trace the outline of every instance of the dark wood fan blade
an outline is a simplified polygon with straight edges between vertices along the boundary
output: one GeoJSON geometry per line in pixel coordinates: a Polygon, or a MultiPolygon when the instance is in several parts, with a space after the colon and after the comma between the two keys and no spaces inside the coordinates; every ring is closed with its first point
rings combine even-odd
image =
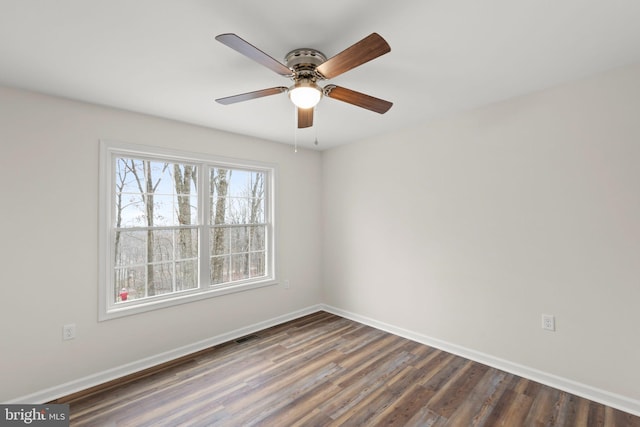
{"type": "Polygon", "coordinates": [[[216,36],[216,40],[235,50],[240,53],[279,74],[283,76],[289,77],[293,75],[293,72],[283,64],[233,33],[227,33],[216,36]]]}
{"type": "Polygon", "coordinates": [[[245,101],[263,97],[282,93],[288,90],[286,87],[275,87],[266,89],[245,93],[227,97],[216,99],[216,102],[221,103],[219,104],[227,105],[245,101]]]}
{"type": "Polygon", "coordinates": [[[394,103],[355,91],[334,85],[327,85],[324,89],[325,96],[335,99],[357,106],[382,114],[388,111],[394,103]]]}
{"type": "Polygon", "coordinates": [[[382,37],[376,33],[375,32],[329,59],[317,67],[316,71],[320,73],[325,79],[330,79],[389,52],[391,49],[387,42],[382,37]]]}
{"type": "Polygon", "coordinates": [[[314,108],[308,108],[306,109],[300,108],[297,109],[298,123],[298,128],[305,128],[313,126],[313,122],[314,108]]]}

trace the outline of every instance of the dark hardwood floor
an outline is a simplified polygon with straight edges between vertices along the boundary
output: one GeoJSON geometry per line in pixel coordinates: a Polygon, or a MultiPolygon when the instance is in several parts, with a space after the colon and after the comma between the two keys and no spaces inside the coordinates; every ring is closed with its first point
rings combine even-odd
{"type": "Polygon", "coordinates": [[[114,383],[62,399],[57,403],[70,403],[71,426],[299,426],[371,426],[384,425],[407,426],[640,426],[640,418],[487,366],[324,312],[319,312],[260,332],[241,342],[230,342],[181,359],[160,369],[151,370],[133,381],[114,383]]]}

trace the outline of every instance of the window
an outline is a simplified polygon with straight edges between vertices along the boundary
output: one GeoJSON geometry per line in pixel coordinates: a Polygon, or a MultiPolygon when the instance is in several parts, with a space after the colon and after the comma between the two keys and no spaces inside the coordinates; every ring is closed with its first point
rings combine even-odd
{"type": "Polygon", "coordinates": [[[273,228],[273,193],[274,167],[264,164],[102,141],[101,147],[100,266],[100,320],[107,319],[275,283],[273,228]]]}

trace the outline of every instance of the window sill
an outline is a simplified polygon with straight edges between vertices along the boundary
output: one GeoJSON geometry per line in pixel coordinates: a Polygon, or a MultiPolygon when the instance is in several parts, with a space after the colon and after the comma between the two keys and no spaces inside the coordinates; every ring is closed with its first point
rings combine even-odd
{"type": "Polygon", "coordinates": [[[218,288],[214,288],[204,291],[191,292],[166,298],[162,298],[146,301],[142,301],[136,304],[118,305],[114,305],[105,312],[101,311],[99,317],[98,321],[104,321],[142,313],[150,311],[216,297],[278,284],[277,280],[273,279],[265,279],[267,280],[256,282],[234,284],[218,288]]]}

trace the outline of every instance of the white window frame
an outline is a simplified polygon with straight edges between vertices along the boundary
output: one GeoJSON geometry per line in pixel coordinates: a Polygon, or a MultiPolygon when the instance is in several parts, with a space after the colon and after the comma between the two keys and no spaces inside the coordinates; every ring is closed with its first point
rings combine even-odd
{"type": "Polygon", "coordinates": [[[100,140],[99,194],[99,277],[98,284],[99,321],[107,320],[228,294],[277,284],[275,246],[275,222],[274,217],[276,168],[274,164],[208,155],[107,140],[100,140]],[[189,163],[198,167],[198,224],[194,227],[199,230],[199,279],[196,289],[135,300],[122,304],[111,300],[114,293],[114,246],[115,226],[114,222],[115,206],[115,159],[119,157],[144,158],[154,160],[189,163]],[[208,195],[212,194],[209,185],[208,172],[210,167],[259,171],[265,173],[265,189],[266,255],[265,264],[266,276],[223,284],[211,285],[209,273],[208,220],[208,195]]]}

